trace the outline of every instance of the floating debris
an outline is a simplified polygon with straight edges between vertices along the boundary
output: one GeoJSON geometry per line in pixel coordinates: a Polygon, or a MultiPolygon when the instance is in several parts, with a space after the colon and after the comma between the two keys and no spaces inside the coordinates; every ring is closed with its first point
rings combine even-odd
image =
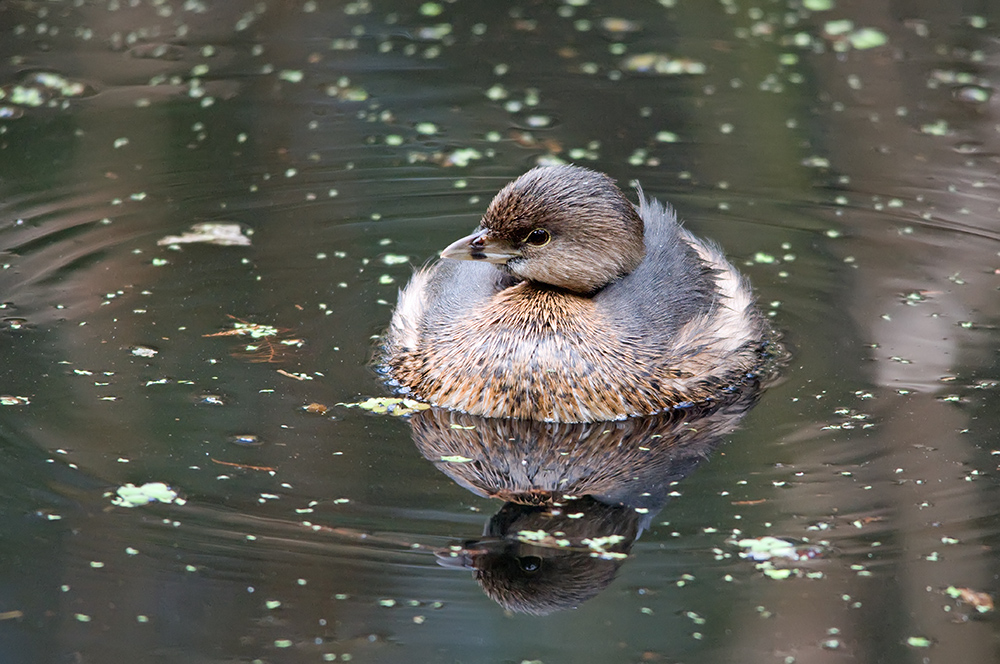
{"type": "Polygon", "coordinates": [[[167,61],[179,61],[184,59],[188,54],[188,50],[184,47],[168,43],[142,43],[134,46],[128,50],[127,54],[131,57],[138,59],[153,59],[167,61]]]}
{"type": "Polygon", "coordinates": [[[623,18],[613,17],[605,17],[600,20],[600,28],[610,35],[616,38],[621,38],[626,35],[636,33],[642,30],[642,24],[636,21],[623,18]]]}
{"type": "Polygon", "coordinates": [[[828,158],[817,156],[811,156],[801,160],[801,165],[812,168],[830,168],[830,162],[828,158]]]}
{"type": "Polygon", "coordinates": [[[583,539],[582,543],[586,545],[591,551],[590,556],[606,560],[623,559],[628,557],[627,553],[611,551],[607,548],[620,543],[626,539],[620,535],[611,535],[609,536],[583,539]]]}
{"type": "Polygon", "coordinates": [[[471,161],[478,160],[483,158],[483,153],[473,148],[460,148],[444,155],[440,162],[444,166],[448,167],[452,166],[459,167],[467,167],[471,161]]]}
{"type": "Polygon", "coordinates": [[[250,246],[252,229],[245,229],[241,224],[230,222],[206,222],[193,225],[189,231],[180,236],[167,236],[157,241],[158,246],[194,243],[201,243],[222,246],[250,246]]]}
{"type": "MultiPolygon", "coordinates": [[[[268,325],[249,323],[236,318],[230,315],[236,322],[231,329],[209,334],[201,335],[205,337],[241,336],[248,336],[256,341],[246,345],[242,348],[244,354],[248,354],[253,362],[276,362],[284,353],[287,347],[301,347],[305,342],[300,338],[283,337],[290,330],[268,325]]],[[[302,379],[308,379],[293,375],[291,377],[302,379]]]]}
{"type": "Polygon", "coordinates": [[[821,556],[823,552],[820,547],[806,544],[797,544],[788,540],[769,536],[764,537],[743,539],[736,542],[737,546],[744,549],[740,556],[754,561],[761,562],[777,559],[782,559],[796,561],[810,560],[821,556]]]}
{"type": "Polygon", "coordinates": [[[447,23],[418,27],[414,33],[415,37],[421,40],[430,41],[440,41],[452,33],[453,29],[452,25],[447,23]]]}
{"type": "Polygon", "coordinates": [[[0,116],[6,119],[22,117],[24,108],[36,108],[45,106],[60,108],[67,99],[94,95],[96,91],[84,83],[70,79],[58,73],[49,71],[34,71],[24,74],[16,83],[0,86],[0,100],[11,106],[0,106],[0,116]]]}
{"type": "Polygon", "coordinates": [[[851,48],[862,50],[874,48],[888,43],[888,37],[881,31],[875,28],[865,27],[855,29],[853,21],[845,19],[827,21],[823,28],[823,36],[833,44],[834,50],[845,51],[851,48]]]}
{"type": "Polygon", "coordinates": [[[943,592],[954,599],[958,599],[974,607],[979,613],[986,613],[994,610],[994,602],[992,597],[988,593],[973,590],[968,588],[950,586],[943,592]]]}
{"type": "Polygon", "coordinates": [[[172,503],[183,505],[186,501],[178,496],[177,492],[170,488],[167,484],[160,482],[151,482],[138,487],[130,483],[117,488],[116,497],[111,500],[113,505],[130,508],[141,506],[153,502],[172,503]]]}
{"type": "Polygon", "coordinates": [[[853,48],[859,50],[863,50],[873,48],[884,45],[888,42],[888,37],[882,32],[873,28],[862,28],[853,32],[848,35],[848,40],[853,48]]]}
{"type": "Polygon", "coordinates": [[[387,414],[397,416],[405,416],[410,415],[416,412],[429,409],[430,405],[411,399],[383,397],[374,397],[361,402],[347,403],[339,403],[336,405],[351,408],[357,407],[377,414],[387,414]]]}
{"type": "Polygon", "coordinates": [[[639,73],[645,73],[663,75],[697,75],[706,74],[707,66],[702,62],[687,58],[677,58],[657,53],[647,53],[629,56],[622,63],[621,68],[625,71],[639,73]]]}
{"type": "Polygon", "coordinates": [[[425,2],[420,6],[419,11],[421,15],[431,17],[439,16],[443,12],[443,8],[442,4],[435,2],[425,2]]]}
{"type": "Polygon", "coordinates": [[[280,332],[279,328],[273,326],[260,324],[247,323],[243,321],[239,321],[233,324],[233,329],[215,333],[203,335],[205,337],[234,336],[241,336],[248,335],[255,339],[273,336],[277,336],[280,332]]]}
{"type": "MultiPolygon", "coordinates": [[[[446,167],[466,167],[473,161],[483,159],[485,155],[480,151],[473,148],[457,148],[449,152],[445,151],[436,151],[431,153],[425,152],[410,152],[407,156],[408,161],[411,163],[431,162],[446,167]]],[[[403,144],[401,139],[398,144],[403,144]]],[[[387,137],[387,143],[389,143],[389,137],[387,137]]]]}
{"type": "Polygon", "coordinates": [[[290,378],[301,381],[313,380],[313,377],[307,374],[301,372],[295,373],[286,371],[282,369],[278,369],[277,373],[290,378]]]}
{"type": "Polygon", "coordinates": [[[326,88],[326,94],[332,97],[336,97],[344,101],[355,102],[366,101],[369,97],[369,93],[363,88],[351,85],[349,80],[345,77],[339,81],[336,85],[331,85],[326,88]]]}
{"type": "Polygon", "coordinates": [[[281,70],[278,74],[279,79],[292,83],[298,83],[302,81],[304,77],[304,73],[300,70],[281,70]]]}
{"type": "Polygon", "coordinates": [[[259,446],[263,444],[263,442],[256,434],[245,433],[241,434],[234,434],[229,437],[229,442],[236,445],[245,446],[259,446]]]}
{"type": "Polygon", "coordinates": [[[954,92],[954,96],[956,100],[967,103],[974,104],[980,104],[988,102],[992,94],[992,90],[988,87],[972,85],[958,87],[954,92]]]}
{"type": "Polygon", "coordinates": [[[269,466],[261,466],[239,463],[228,462],[209,457],[213,463],[229,467],[237,468],[243,470],[247,470],[262,471],[270,473],[274,473],[276,468],[269,466]]]}
{"type": "Polygon", "coordinates": [[[854,25],[853,21],[845,19],[826,21],[823,30],[825,36],[829,38],[836,38],[844,36],[854,29],[854,25]]]}
{"type": "Polygon", "coordinates": [[[925,134],[939,136],[945,136],[951,134],[951,130],[946,120],[941,119],[934,122],[921,125],[920,131],[925,134]]]}

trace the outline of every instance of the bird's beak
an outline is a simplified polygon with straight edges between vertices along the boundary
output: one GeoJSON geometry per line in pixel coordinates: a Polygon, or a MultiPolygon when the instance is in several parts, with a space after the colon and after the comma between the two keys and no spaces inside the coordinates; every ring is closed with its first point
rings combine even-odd
{"type": "Polygon", "coordinates": [[[477,567],[476,562],[485,556],[501,554],[510,545],[505,540],[497,538],[484,538],[486,539],[468,541],[460,548],[441,549],[435,552],[436,563],[445,568],[475,570],[477,567]]]}
{"type": "Polygon", "coordinates": [[[479,229],[475,232],[452,243],[441,252],[441,257],[458,260],[484,260],[491,263],[504,264],[510,260],[521,256],[521,252],[517,249],[492,237],[488,229],[479,229]]]}

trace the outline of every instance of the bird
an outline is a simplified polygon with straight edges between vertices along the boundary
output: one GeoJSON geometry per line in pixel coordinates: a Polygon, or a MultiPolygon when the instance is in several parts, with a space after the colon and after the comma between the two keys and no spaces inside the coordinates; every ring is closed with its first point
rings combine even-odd
{"type": "Polygon", "coordinates": [[[401,292],[375,361],[388,387],[400,394],[435,406],[490,418],[512,418],[551,422],[592,422],[611,421],[721,403],[740,386],[757,379],[768,356],[769,326],[756,307],[751,287],[715,244],[697,237],[682,226],[673,208],[645,196],[637,184],[638,205],[633,205],[610,176],[577,165],[536,166],[502,188],[492,200],[475,231],[445,247],[439,260],[417,270],[401,292]]]}

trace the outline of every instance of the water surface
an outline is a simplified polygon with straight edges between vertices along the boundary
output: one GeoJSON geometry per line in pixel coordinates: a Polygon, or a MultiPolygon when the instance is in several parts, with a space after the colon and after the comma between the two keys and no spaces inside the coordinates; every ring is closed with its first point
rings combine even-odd
{"type": "Polygon", "coordinates": [[[816,2],[594,2],[586,3],[56,2],[0,3],[0,395],[1,496],[0,653],[4,662],[886,662],[995,662],[998,624],[982,598],[998,591],[997,380],[1000,269],[997,80],[1000,13],[989,3],[960,3],[816,2]],[[632,544],[607,587],[575,608],[539,616],[504,610],[465,571],[437,563],[442,553],[476,539],[504,506],[424,457],[407,420],[337,406],[387,394],[368,362],[410,271],[475,226],[494,192],[532,165],[558,160],[594,167],[675,205],[691,230],[716,240],[750,279],[792,356],[777,383],[690,462],[664,470],[632,544]],[[788,539],[804,554],[760,567],[738,542],[768,536],[788,539]],[[119,486],[165,482],[182,500],[131,507],[114,504],[119,486]],[[204,223],[223,224],[243,246],[175,240],[204,223]],[[262,339],[239,334],[237,324],[277,328],[262,339]]]}

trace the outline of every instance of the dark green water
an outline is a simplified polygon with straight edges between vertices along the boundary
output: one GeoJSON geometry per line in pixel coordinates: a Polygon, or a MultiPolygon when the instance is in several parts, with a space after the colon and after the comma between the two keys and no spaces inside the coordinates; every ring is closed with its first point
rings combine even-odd
{"type": "Polygon", "coordinates": [[[988,2],[840,2],[823,12],[815,1],[483,3],[322,2],[0,2],[0,396],[0,660],[6,662],[457,662],[880,663],[997,661],[997,617],[947,593],[949,587],[996,595],[1000,537],[998,357],[1000,313],[1000,119],[993,86],[1000,73],[1000,10],[988,2]],[[504,503],[472,493],[420,454],[408,421],[335,405],[387,394],[368,364],[400,287],[415,267],[473,228],[495,191],[526,169],[548,159],[585,164],[674,204],[693,232],[715,239],[751,280],[792,355],[780,378],[740,423],[715,423],[717,436],[690,460],[649,479],[652,509],[621,519],[643,530],[608,586],[576,608],[538,616],[504,611],[467,572],[439,565],[435,553],[477,538],[504,503]],[[783,579],[741,556],[737,540],[768,535],[811,544],[815,558],[777,561],[783,579]],[[238,224],[249,246],[159,242],[208,221],[238,224]],[[184,501],[129,508],[112,503],[119,486],[166,482],[184,501]],[[230,334],[236,321],[280,328],[262,341],[230,334]]]}

